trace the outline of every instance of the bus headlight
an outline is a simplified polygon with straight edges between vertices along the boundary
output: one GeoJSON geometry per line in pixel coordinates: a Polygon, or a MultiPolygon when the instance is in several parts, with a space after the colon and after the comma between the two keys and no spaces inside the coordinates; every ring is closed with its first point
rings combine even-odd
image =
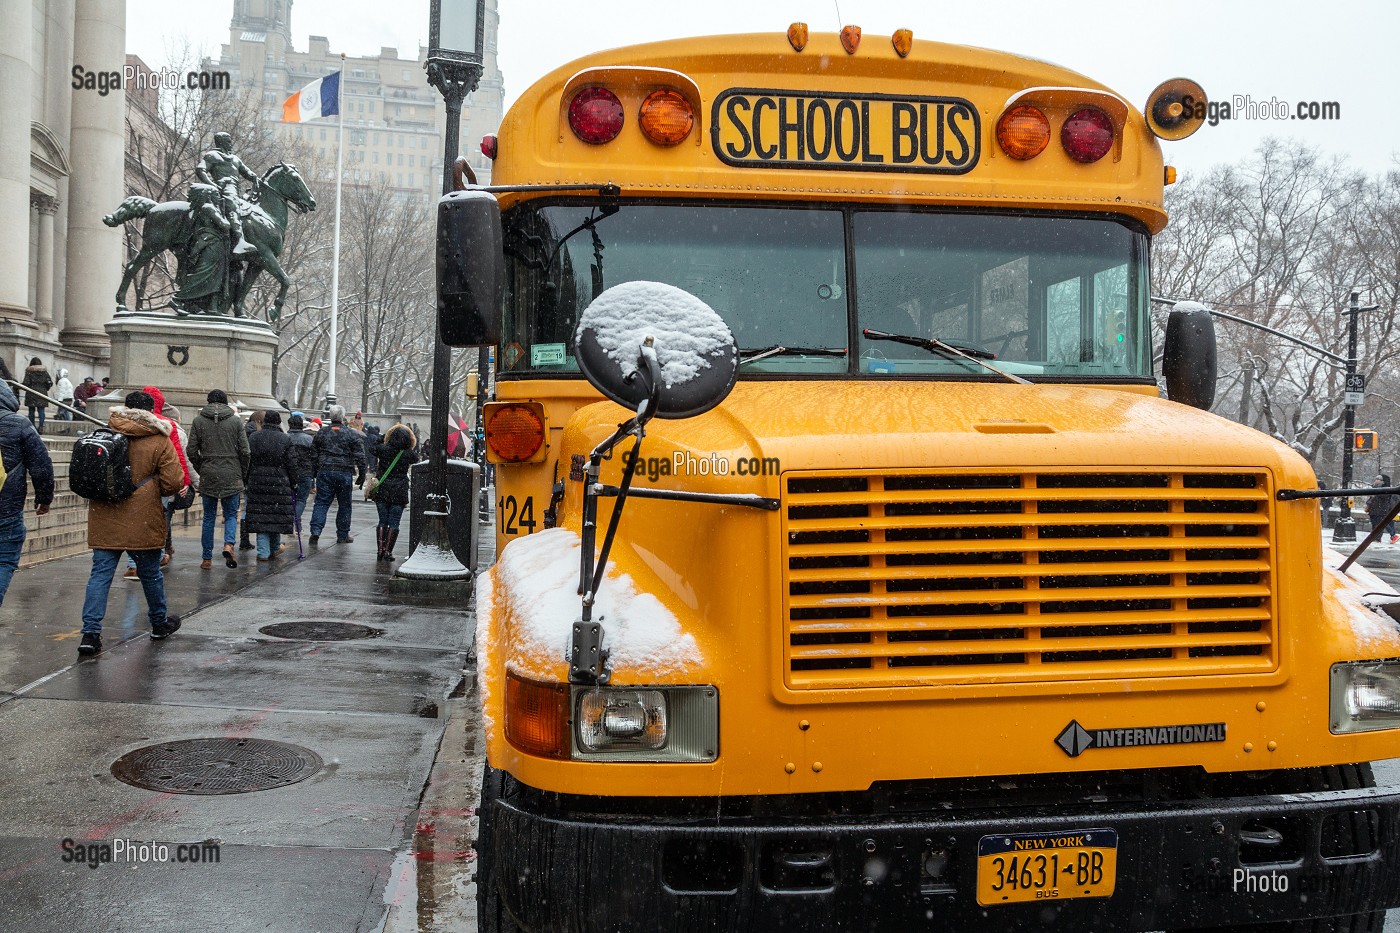
{"type": "Polygon", "coordinates": [[[718,694],[713,686],[681,687],[574,687],[575,740],[572,758],[578,760],[670,762],[709,762],[717,757],[718,733],[718,694]]]}
{"type": "Polygon", "coordinates": [[[1400,659],[1336,663],[1331,667],[1331,732],[1339,734],[1400,728],[1400,659]]]}

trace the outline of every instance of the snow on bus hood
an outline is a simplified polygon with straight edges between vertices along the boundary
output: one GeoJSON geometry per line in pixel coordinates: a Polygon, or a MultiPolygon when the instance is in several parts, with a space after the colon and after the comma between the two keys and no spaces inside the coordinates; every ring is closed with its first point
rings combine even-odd
{"type": "Polygon", "coordinates": [[[1324,546],[1323,551],[1324,572],[1336,597],[1346,608],[1358,648],[1362,650],[1379,650],[1395,641],[1398,631],[1396,623],[1380,606],[1400,602],[1400,595],[1389,585],[1358,563],[1353,563],[1344,574],[1338,568],[1345,558],[1343,554],[1324,546]]]}
{"type": "MultiPolygon", "coordinates": [[[[513,540],[502,552],[495,570],[501,597],[507,599],[516,624],[512,646],[504,660],[508,669],[524,675],[547,676],[550,672],[540,667],[568,657],[573,623],[580,617],[581,599],[577,592],[580,568],[581,542],[577,533],[565,528],[553,528],[513,540]]],[[[677,618],[652,594],[639,592],[628,574],[617,572],[611,562],[594,607],[594,617],[603,623],[605,649],[610,652],[610,666],[657,675],[697,668],[703,661],[693,635],[683,632],[677,618]]],[[[493,599],[489,589],[484,601],[493,599]]]]}

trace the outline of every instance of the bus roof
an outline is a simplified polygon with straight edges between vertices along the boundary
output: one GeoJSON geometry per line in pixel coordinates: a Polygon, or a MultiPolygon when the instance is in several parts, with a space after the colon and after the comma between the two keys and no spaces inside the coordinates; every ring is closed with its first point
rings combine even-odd
{"type": "MultiPolygon", "coordinates": [[[[500,125],[493,185],[617,185],[624,196],[858,201],[1002,209],[1107,212],[1134,217],[1154,233],[1164,227],[1162,151],[1139,111],[1102,85],[1066,68],[1014,54],[916,39],[907,57],[900,57],[887,37],[867,34],[853,55],[846,52],[838,35],[813,33],[801,52],[781,32],[679,39],[603,51],[565,64],[539,80],[519,98],[500,125]],[[678,145],[661,146],[643,136],[637,115],[648,94],[668,88],[686,98],[693,110],[694,127],[678,145]],[[605,88],[619,100],[623,127],[609,142],[586,143],[570,128],[569,105],[589,88],[605,88]],[[1011,159],[998,143],[997,124],[1004,112],[1022,106],[1035,107],[1048,117],[1049,139],[1041,153],[1026,160],[1011,159]],[[1107,154],[1088,164],[1071,158],[1060,137],[1068,118],[1089,107],[1111,120],[1114,138],[1107,154]]],[[[527,195],[502,193],[503,205],[527,195]]]]}

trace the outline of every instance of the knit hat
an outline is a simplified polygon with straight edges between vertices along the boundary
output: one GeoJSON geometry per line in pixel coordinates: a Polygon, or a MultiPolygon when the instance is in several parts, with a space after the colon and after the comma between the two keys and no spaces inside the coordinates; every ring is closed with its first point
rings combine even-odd
{"type": "Polygon", "coordinates": [[[275,410],[269,410],[264,414],[263,421],[263,426],[280,426],[282,421],[280,413],[275,410]]]}

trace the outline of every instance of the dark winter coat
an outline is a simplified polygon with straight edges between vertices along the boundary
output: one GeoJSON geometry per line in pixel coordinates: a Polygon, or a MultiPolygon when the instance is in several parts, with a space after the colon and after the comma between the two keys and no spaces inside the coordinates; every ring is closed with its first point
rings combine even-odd
{"type": "Polygon", "coordinates": [[[362,433],[362,440],[367,464],[373,464],[374,462],[376,448],[384,441],[384,437],[379,429],[375,426],[370,426],[362,433]]]}
{"type": "Polygon", "coordinates": [[[416,447],[416,438],[407,426],[400,424],[390,429],[383,442],[376,447],[377,475],[382,478],[378,484],[380,491],[376,495],[376,502],[397,505],[407,505],[409,501],[409,467],[420,459],[416,447]],[[395,465],[394,461],[396,456],[400,457],[395,465]]]}
{"type": "MultiPolygon", "coordinates": [[[[1384,519],[1400,500],[1400,496],[1392,493],[1369,496],[1367,503],[1367,514],[1373,528],[1384,519]]],[[[1375,485],[1384,487],[1392,485],[1389,474],[1380,474],[1375,485]]]]}
{"type": "Polygon", "coordinates": [[[356,473],[361,482],[365,476],[366,460],[361,436],[343,423],[331,422],[316,433],[313,441],[318,460],[318,472],[356,473]]]}
{"type": "Polygon", "coordinates": [[[242,491],[249,463],[249,445],[243,424],[231,407],[224,403],[210,403],[203,408],[196,417],[190,430],[186,453],[190,463],[200,475],[200,492],[205,495],[223,498],[242,491]]]}
{"type": "Polygon", "coordinates": [[[17,415],[18,401],[8,385],[0,382],[0,449],[3,453],[3,462],[8,475],[0,494],[0,521],[23,512],[26,500],[26,473],[33,483],[36,505],[50,505],[54,496],[54,474],[51,459],[41,439],[28,419],[17,415]]]}
{"type": "MultiPolygon", "coordinates": [[[[53,380],[45,368],[41,365],[32,365],[26,368],[24,377],[22,381],[23,385],[38,392],[48,394],[53,385],[53,380]]],[[[25,404],[29,407],[46,408],[48,403],[45,399],[31,392],[27,392],[25,404]]]]}
{"type": "Polygon", "coordinates": [[[317,460],[316,453],[313,443],[313,435],[307,433],[302,429],[292,429],[288,431],[289,449],[289,457],[293,470],[294,478],[297,483],[307,478],[314,477],[317,470],[317,460]]]}
{"type": "Polygon", "coordinates": [[[294,529],[294,472],[289,454],[291,447],[289,439],[278,425],[271,425],[254,432],[250,444],[250,465],[247,480],[248,510],[243,527],[250,533],[291,534],[294,529]]]}

